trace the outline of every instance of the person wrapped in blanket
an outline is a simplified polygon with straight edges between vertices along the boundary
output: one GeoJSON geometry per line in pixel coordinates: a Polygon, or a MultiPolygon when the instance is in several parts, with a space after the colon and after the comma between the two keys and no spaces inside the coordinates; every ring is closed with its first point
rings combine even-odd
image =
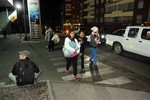
{"type": "Polygon", "coordinates": [[[62,48],[66,61],[66,73],[69,74],[70,74],[71,71],[69,69],[72,63],[73,69],[74,79],[80,80],[79,79],[79,77],[77,75],[77,62],[78,56],[80,52],[80,44],[76,38],[74,38],[75,36],[75,34],[72,30],[68,37],[65,38],[63,49],[62,48]]]}
{"type": "Polygon", "coordinates": [[[97,47],[101,42],[100,41],[100,37],[98,28],[95,26],[91,28],[92,32],[91,31],[90,39],[91,39],[89,44],[91,48],[90,47],[91,52],[90,61],[93,62],[94,66],[97,66],[97,55],[96,51],[97,47]]]}

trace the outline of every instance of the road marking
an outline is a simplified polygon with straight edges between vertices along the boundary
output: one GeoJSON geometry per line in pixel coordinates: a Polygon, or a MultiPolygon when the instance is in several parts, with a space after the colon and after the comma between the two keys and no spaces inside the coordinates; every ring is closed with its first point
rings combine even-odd
{"type": "MultiPolygon", "coordinates": [[[[64,66],[65,67],[66,66],[66,62],[64,57],[58,57],[60,56],[56,57],[53,56],[53,57],[53,58],[56,58],[54,59],[49,59],[52,61],[57,63],[53,63],[53,66],[57,66],[55,67],[60,66],[64,66]]],[[[85,61],[85,66],[89,65],[88,60],[89,62],[89,57],[87,56],[85,56],[84,63],[85,61]]],[[[81,61],[82,60],[78,59],[78,65],[80,65],[81,61]]],[[[52,56],[50,56],[51,58],[52,56]]],[[[56,56],[56,55],[55,54],[55,56],[56,56]]],[[[59,70],[59,69],[58,68],[58,70],[59,70]]]]}
{"type": "MultiPolygon", "coordinates": [[[[107,74],[115,72],[113,70],[106,68],[101,69],[97,70],[99,71],[100,75],[104,75],[107,74]]],[[[88,78],[92,76],[90,71],[88,71],[82,74],[78,73],[80,74],[78,74],[79,78],[88,78]]],[[[73,74],[70,74],[72,75],[64,76],[61,78],[65,81],[69,81],[74,80],[73,74]]]]}
{"type": "Polygon", "coordinates": [[[25,41],[22,40],[22,43],[39,43],[41,41],[35,41],[31,40],[25,41]]]}
{"type": "Polygon", "coordinates": [[[5,85],[5,82],[1,82],[0,85],[1,86],[5,85]]]}
{"type": "Polygon", "coordinates": [[[58,66],[65,67],[66,66],[66,62],[64,61],[60,61],[62,62],[57,62],[53,63],[53,66],[58,67],[58,66]]]}
{"type": "MultiPolygon", "coordinates": [[[[56,69],[58,70],[56,71],[61,72],[65,72],[66,71],[66,67],[61,67],[56,69]]],[[[86,70],[87,69],[89,68],[89,64],[85,64],[84,66],[86,70]]],[[[73,71],[71,70],[73,70],[72,65],[69,70],[73,71]]],[[[78,69],[79,70],[82,68],[79,66],[78,69]]]]}
{"type": "Polygon", "coordinates": [[[121,76],[121,77],[114,78],[101,81],[97,82],[94,83],[98,84],[102,84],[115,85],[123,85],[129,83],[133,82],[132,81],[126,77],[125,76],[121,76]]]}
{"type": "MultiPolygon", "coordinates": [[[[121,77],[106,79],[108,80],[97,81],[99,82],[95,82],[93,83],[100,84],[115,85],[121,85],[133,82],[131,80],[124,76],[121,76],[121,77]]],[[[98,65],[99,71],[98,69],[97,73],[98,71],[100,76],[112,73],[114,73],[114,72],[111,67],[107,65],[100,62],[98,62],[99,67],[98,65]]],[[[78,73],[79,78],[87,78],[92,77],[91,73],[89,67],[90,69],[89,64],[89,59],[90,57],[86,55],[83,57],[85,57],[85,61],[86,63],[85,64],[86,72],[82,74],[80,73],[78,73]],[[88,70],[90,71],[87,71],[88,70]]],[[[57,61],[58,62],[58,60],[61,60],[60,62],[59,63],[54,63],[54,66],[65,66],[63,67],[57,68],[57,71],[60,72],[64,72],[66,71],[65,64],[63,61],[62,63],[62,59],[65,59],[63,58],[59,58],[55,60],[51,60],[53,61],[57,61]]],[[[71,65],[70,69],[72,73],[72,74],[64,76],[62,76],[62,79],[65,81],[69,81],[74,80],[74,78],[72,66],[71,65]]],[[[79,58],[78,61],[79,64],[81,62],[79,58]]],[[[78,71],[80,68],[81,67],[78,67],[78,71]]],[[[94,69],[93,71],[95,71],[94,69]]]]}
{"type": "Polygon", "coordinates": [[[110,74],[108,73],[113,73],[114,71],[108,68],[102,68],[104,69],[99,69],[99,74],[101,75],[110,74]]]}
{"type": "Polygon", "coordinates": [[[49,59],[52,61],[57,61],[55,62],[61,61],[59,62],[64,61],[65,61],[65,58],[63,57],[57,57],[54,59],[49,59]]]}

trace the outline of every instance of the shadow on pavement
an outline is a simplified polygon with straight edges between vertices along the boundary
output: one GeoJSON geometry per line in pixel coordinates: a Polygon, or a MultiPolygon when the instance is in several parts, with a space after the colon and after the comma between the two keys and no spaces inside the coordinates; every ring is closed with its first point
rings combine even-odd
{"type": "Polygon", "coordinates": [[[99,73],[99,70],[97,66],[94,66],[92,62],[89,64],[90,70],[90,72],[92,76],[92,81],[95,82],[103,80],[102,79],[99,73]]]}

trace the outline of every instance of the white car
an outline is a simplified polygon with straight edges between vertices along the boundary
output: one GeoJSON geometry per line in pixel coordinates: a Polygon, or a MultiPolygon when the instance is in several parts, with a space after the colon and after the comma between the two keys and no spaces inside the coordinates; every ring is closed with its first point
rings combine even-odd
{"type": "Polygon", "coordinates": [[[142,55],[148,57],[150,57],[150,51],[149,53],[150,49],[150,27],[138,26],[127,26],[123,35],[119,35],[109,34],[106,35],[106,44],[112,46],[116,54],[122,54],[124,50],[127,51],[137,54],[142,55]]]}

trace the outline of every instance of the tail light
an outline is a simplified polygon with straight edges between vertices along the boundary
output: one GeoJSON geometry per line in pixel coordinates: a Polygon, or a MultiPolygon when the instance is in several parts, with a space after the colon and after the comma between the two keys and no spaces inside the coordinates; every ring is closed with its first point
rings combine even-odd
{"type": "Polygon", "coordinates": [[[65,32],[67,34],[69,34],[69,30],[67,28],[65,32]]]}

